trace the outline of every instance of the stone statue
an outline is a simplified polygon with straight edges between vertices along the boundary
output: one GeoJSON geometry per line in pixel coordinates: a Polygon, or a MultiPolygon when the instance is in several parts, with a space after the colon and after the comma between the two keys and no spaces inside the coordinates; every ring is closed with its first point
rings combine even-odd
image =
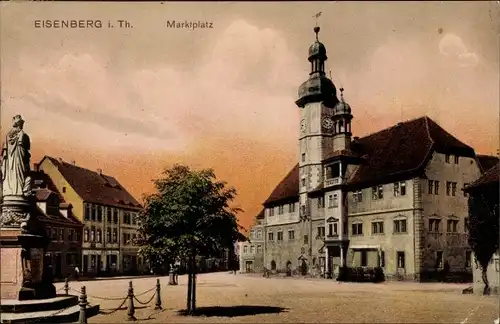
{"type": "Polygon", "coordinates": [[[30,140],[28,135],[23,131],[24,121],[20,115],[13,116],[13,128],[7,133],[2,150],[1,172],[2,186],[2,211],[0,219],[0,225],[3,227],[16,227],[20,226],[24,232],[28,231],[28,222],[30,219],[30,204],[29,199],[32,194],[31,179],[29,175],[30,171],[30,140]]]}
{"type": "Polygon", "coordinates": [[[28,197],[31,193],[31,183],[29,175],[30,167],[30,140],[28,135],[23,130],[24,121],[20,115],[13,116],[13,128],[7,133],[2,152],[2,168],[1,172],[2,176],[2,187],[4,199],[7,196],[21,196],[28,197]]]}

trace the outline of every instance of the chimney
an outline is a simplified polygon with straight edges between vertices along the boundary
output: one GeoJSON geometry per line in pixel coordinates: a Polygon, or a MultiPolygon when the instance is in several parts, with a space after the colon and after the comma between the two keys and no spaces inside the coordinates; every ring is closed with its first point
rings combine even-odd
{"type": "Polygon", "coordinates": [[[38,163],[34,163],[33,166],[33,170],[36,172],[40,171],[39,170],[39,164],[38,163]]]}
{"type": "Polygon", "coordinates": [[[102,175],[102,169],[98,168],[100,169],[97,169],[97,172],[100,174],[98,175],[102,175]]]}
{"type": "Polygon", "coordinates": [[[62,165],[63,161],[63,160],[60,156],[58,159],[59,163],[61,163],[62,165]]]}
{"type": "Polygon", "coordinates": [[[76,162],[77,161],[73,160],[71,161],[72,165],[76,166],[76,162]]]}
{"type": "Polygon", "coordinates": [[[360,139],[358,138],[360,137],[357,136],[353,137],[354,142],[355,141],[358,141],[360,139]]]}

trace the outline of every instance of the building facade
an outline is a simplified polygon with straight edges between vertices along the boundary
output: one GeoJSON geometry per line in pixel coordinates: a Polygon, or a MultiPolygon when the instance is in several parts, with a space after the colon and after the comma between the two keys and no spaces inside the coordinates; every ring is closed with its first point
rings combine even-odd
{"type": "Polygon", "coordinates": [[[51,268],[53,277],[57,279],[62,279],[72,276],[75,272],[75,268],[81,269],[83,224],[73,215],[71,204],[66,203],[56,192],[50,189],[51,185],[50,180],[44,173],[35,171],[30,173],[34,184],[34,192],[36,200],[36,217],[44,227],[47,235],[50,239],[50,242],[46,249],[44,259],[45,263],[51,268]]]}
{"type": "MultiPolygon", "coordinates": [[[[300,86],[296,104],[300,110],[299,161],[277,186],[263,204],[265,208],[262,223],[264,230],[264,251],[262,261],[265,267],[274,271],[296,270],[300,273],[327,273],[335,278],[340,266],[361,267],[383,267],[386,277],[421,280],[445,269],[460,272],[471,272],[470,255],[467,240],[467,198],[461,189],[478,178],[482,171],[480,159],[471,148],[446,131],[430,118],[423,117],[403,122],[362,138],[354,137],[351,123],[354,116],[351,108],[344,98],[344,89],[340,88],[339,97],[335,84],[325,75],[326,47],[318,40],[319,27],[315,27],[316,39],[309,49],[310,78],[300,86]]],[[[482,156],[483,160],[493,161],[496,157],[482,156]]],[[[241,261],[245,262],[245,252],[241,251],[241,261]]]]}
{"type": "Polygon", "coordinates": [[[256,217],[253,225],[248,234],[248,240],[243,242],[238,242],[237,254],[239,259],[239,271],[243,273],[258,273],[263,271],[264,267],[263,259],[265,246],[265,228],[263,220],[264,220],[264,208],[256,217]]]}
{"type": "Polygon", "coordinates": [[[47,174],[57,191],[65,200],[73,206],[73,215],[84,224],[83,233],[83,248],[81,266],[81,272],[91,275],[102,274],[136,273],[144,271],[145,265],[137,255],[138,247],[134,246],[133,242],[137,235],[137,216],[142,207],[115,178],[104,174],[99,170],[95,172],[61,160],[45,156],[36,167],[47,174]]]}

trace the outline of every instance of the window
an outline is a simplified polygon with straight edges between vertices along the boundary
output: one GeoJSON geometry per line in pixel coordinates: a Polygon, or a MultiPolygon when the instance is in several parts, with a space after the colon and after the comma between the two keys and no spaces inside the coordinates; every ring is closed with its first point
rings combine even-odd
{"type": "Polygon", "coordinates": [[[62,193],[66,193],[66,188],[64,185],[62,188],[62,193]]]}
{"type": "Polygon", "coordinates": [[[259,229],[256,233],[256,237],[259,239],[263,238],[262,237],[262,231],[260,230],[259,229]]]}
{"type": "Polygon", "coordinates": [[[295,238],[294,234],[294,230],[289,230],[288,233],[288,240],[294,240],[295,238]]]}
{"type": "Polygon", "coordinates": [[[472,255],[471,251],[466,251],[465,256],[465,267],[471,267],[472,263],[472,255]]]}
{"type": "Polygon", "coordinates": [[[380,251],[379,260],[379,266],[381,267],[385,267],[385,251],[380,251]]]}
{"type": "Polygon", "coordinates": [[[93,205],[91,207],[91,221],[96,221],[96,207],[97,206],[93,205]]]}
{"type": "Polygon", "coordinates": [[[440,220],[438,219],[429,219],[429,232],[433,232],[438,233],[440,232],[440,220]]]}
{"type": "Polygon", "coordinates": [[[103,214],[102,206],[97,206],[97,220],[98,222],[102,222],[102,218],[103,214]]]}
{"type": "Polygon", "coordinates": [[[439,270],[440,269],[443,267],[443,251],[436,251],[436,266],[439,270]]]}
{"type": "Polygon", "coordinates": [[[329,223],[328,226],[328,236],[333,236],[333,223],[329,223]]]}
{"type": "Polygon", "coordinates": [[[451,185],[452,186],[451,189],[451,194],[452,196],[456,196],[457,187],[457,183],[456,182],[452,182],[451,185]]]}
{"type": "Polygon", "coordinates": [[[404,181],[400,182],[398,182],[394,183],[394,196],[405,196],[406,194],[406,182],[404,181]]]}
{"type": "Polygon", "coordinates": [[[338,235],[338,223],[334,222],[336,223],[333,223],[333,233],[335,236],[338,235]]]}
{"type": "Polygon", "coordinates": [[[261,245],[257,245],[257,251],[256,249],[257,253],[261,253],[262,251],[262,246],[261,245]]]}
{"type": "Polygon", "coordinates": [[[244,254],[248,253],[248,246],[245,245],[243,248],[243,253],[246,253],[244,254]]]}
{"type": "Polygon", "coordinates": [[[111,243],[111,229],[108,228],[106,231],[106,242],[111,243]]]}
{"type": "Polygon", "coordinates": [[[273,232],[269,232],[268,235],[268,239],[269,241],[273,241],[274,239],[274,233],[273,232]]]}
{"type": "Polygon", "coordinates": [[[332,208],[333,206],[334,208],[334,197],[333,195],[329,195],[328,198],[328,207],[332,208]]]}
{"type": "Polygon", "coordinates": [[[379,199],[383,199],[383,185],[379,185],[379,186],[372,187],[372,199],[375,200],[379,199]]]}
{"type": "Polygon", "coordinates": [[[319,227],[317,227],[317,238],[323,238],[325,235],[325,227],[321,226],[319,227]]]}
{"type": "Polygon", "coordinates": [[[255,253],[255,247],[252,245],[250,248],[250,253],[253,254],[255,253]]]}
{"type": "Polygon", "coordinates": [[[324,198],[325,197],[322,196],[318,197],[318,208],[324,208],[324,198]]]}
{"type": "Polygon", "coordinates": [[[406,219],[402,219],[400,220],[394,220],[394,233],[406,233],[407,231],[407,223],[406,219]]]}
{"type": "Polygon", "coordinates": [[[281,232],[277,232],[277,241],[283,241],[283,232],[279,231],[281,232]]]}
{"type": "Polygon", "coordinates": [[[101,231],[99,228],[96,233],[96,240],[99,244],[101,241],[101,231]]]}
{"type": "Polygon", "coordinates": [[[88,242],[89,240],[89,231],[90,230],[86,229],[84,231],[84,242],[88,242]]]}
{"type": "Polygon", "coordinates": [[[359,251],[361,252],[361,265],[362,267],[366,267],[367,265],[367,252],[368,251],[364,250],[359,251]]]}
{"type": "Polygon", "coordinates": [[[455,164],[459,164],[459,157],[458,156],[454,156],[454,162],[455,164]]]}
{"type": "Polygon", "coordinates": [[[450,156],[451,155],[447,154],[445,156],[445,163],[450,163],[450,156]]]}
{"type": "Polygon", "coordinates": [[[281,205],[279,206],[278,207],[278,215],[282,215],[284,212],[284,207],[285,206],[281,205]]]}
{"type": "Polygon", "coordinates": [[[358,190],[357,193],[357,200],[358,202],[362,202],[363,201],[363,197],[362,190],[358,190]]]}
{"type": "Polygon", "coordinates": [[[86,221],[90,220],[90,206],[89,204],[85,204],[85,219],[86,221]]]}
{"type": "Polygon", "coordinates": [[[64,229],[59,229],[59,233],[58,238],[59,241],[64,241],[64,229]]]}
{"type": "Polygon", "coordinates": [[[302,152],[301,157],[302,162],[305,162],[305,158],[306,156],[304,152],[303,154],[302,152]]]}
{"type": "Polygon", "coordinates": [[[439,181],[436,181],[435,179],[434,184],[434,194],[437,195],[439,194],[439,181]]]}
{"type": "Polygon", "coordinates": [[[74,241],[74,231],[75,233],[74,229],[70,229],[68,232],[68,241],[74,241]]]}
{"type": "Polygon", "coordinates": [[[301,205],[301,211],[302,215],[305,215],[306,213],[306,206],[305,205],[301,205]]]}
{"type": "Polygon", "coordinates": [[[90,235],[90,240],[91,242],[95,242],[95,229],[93,228],[91,228],[90,235]]]}
{"type": "Polygon", "coordinates": [[[363,233],[363,224],[361,223],[354,223],[356,224],[352,224],[352,235],[362,235],[363,233]]]}
{"type": "Polygon", "coordinates": [[[130,212],[125,211],[123,214],[123,223],[126,224],[130,225],[131,223],[131,217],[130,212]]]}
{"type": "Polygon", "coordinates": [[[400,269],[404,269],[405,267],[405,253],[401,251],[398,251],[397,254],[397,268],[400,269]]]}
{"type": "Polygon", "coordinates": [[[447,181],[446,182],[446,195],[449,196],[451,195],[451,182],[447,181]]]}
{"type": "Polygon", "coordinates": [[[372,234],[383,234],[384,232],[384,222],[382,221],[374,221],[376,222],[372,222],[372,234]]]}
{"type": "Polygon", "coordinates": [[[289,209],[288,207],[290,213],[296,212],[295,211],[295,205],[294,203],[290,203],[289,205],[289,209]]]}
{"type": "Polygon", "coordinates": [[[274,207],[270,207],[272,208],[269,208],[269,216],[274,216],[274,207]]]}
{"type": "Polygon", "coordinates": [[[112,222],[112,212],[111,208],[108,207],[107,210],[107,222],[110,223],[112,222]]]}
{"type": "Polygon", "coordinates": [[[432,180],[428,180],[428,194],[433,194],[433,187],[434,181],[432,180]]]}
{"type": "Polygon", "coordinates": [[[122,236],[122,240],[124,245],[127,245],[128,243],[128,237],[127,233],[123,233],[122,236]]]}
{"type": "Polygon", "coordinates": [[[113,230],[113,243],[117,243],[118,241],[117,236],[118,238],[118,232],[116,228],[114,229],[113,230]]]}
{"type": "Polygon", "coordinates": [[[113,211],[113,222],[114,224],[118,224],[118,211],[119,210],[115,209],[113,211]]]}
{"type": "Polygon", "coordinates": [[[338,196],[339,195],[335,194],[333,196],[333,207],[338,207],[338,196]]]}
{"type": "Polygon", "coordinates": [[[131,217],[132,225],[135,225],[133,226],[137,225],[137,213],[132,213],[131,217]]]}
{"type": "Polygon", "coordinates": [[[309,242],[307,233],[305,236],[304,234],[303,240],[303,244],[308,244],[309,242]]]}
{"type": "Polygon", "coordinates": [[[469,224],[469,218],[465,217],[467,218],[464,218],[464,232],[468,232],[469,224]]]}
{"type": "Polygon", "coordinates": [[[450,233],[456,233],[458,232],[457,227],[458,229],[458,220],[448,220],[447,223],[447,232],[450,233]]]}
{"type": "Polygon", "coordinates": [[[306,179],[304,178],[301,179],[301,184],[302,186],[306,186],[306,179]]]}
{"type": "Polygon", "coordinates": [[[51,231],[51,239],[53,240],[57,240],[57,230],[56,228],[52,228],[51,231]]]}

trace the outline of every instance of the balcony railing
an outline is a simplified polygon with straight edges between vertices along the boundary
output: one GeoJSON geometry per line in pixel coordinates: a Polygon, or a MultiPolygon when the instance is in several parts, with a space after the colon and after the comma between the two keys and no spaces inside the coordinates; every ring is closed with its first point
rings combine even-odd
{"type": "Polygon", "coordinates": [[[342,181],[342,177],[334,177],[336,178],[331,178],[325,179],[324,184],[325,187],[327,187],[340,184],[342,181]]]}

